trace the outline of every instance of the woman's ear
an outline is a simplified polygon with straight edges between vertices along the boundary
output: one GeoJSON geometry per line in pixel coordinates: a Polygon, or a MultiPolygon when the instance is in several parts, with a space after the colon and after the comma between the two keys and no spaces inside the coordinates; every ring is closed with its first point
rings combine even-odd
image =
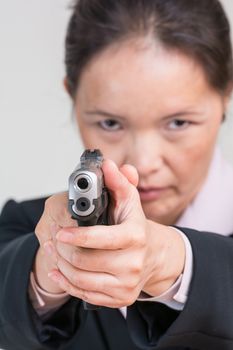
{"type": "Polygon", "coordinates": [[[225,122],[226,118],[227,110],[228,110],[228,106],[230,102],[232,96],[233,86],[233,82],[229,83],[222,96],[223,110],[222,122],[225,122]]]}
{"type": "Polygon", "coordinates": [[[68,81],[66,76],[63,80],[63,85],[65,89],[65,90],[69,95],[72,99],[72,97],[69,89],[69,86],[68,81]]]}
{"type": "Polygon", "coordinates": [[[233,82],[232,82],[230,83],[229,83],[226,89],[223,97],[224,109],[226,111],[228,107],[230,101],[232,97],[233,87],[233,82]]]}

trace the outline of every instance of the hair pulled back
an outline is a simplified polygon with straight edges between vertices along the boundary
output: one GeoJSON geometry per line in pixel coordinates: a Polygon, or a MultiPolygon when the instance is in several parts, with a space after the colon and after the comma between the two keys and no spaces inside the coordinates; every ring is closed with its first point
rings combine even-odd
{"type": "Polygon", "coordinates": [[[228,89],[233,80],[232,50],[230,36],[230,26],[222,6],[218,0],[76,0],[72,7],[72,14],[68,26],[65,44],[65,59],[67,83],[70,94],[74,97],[82,71],[90,60],[97,54],[111,45],[124,40],[150,35],[165,48],[178,50],[192,58],[201,65],[206,75],[207,80],[212,87],[222,93],[228,89]]]}

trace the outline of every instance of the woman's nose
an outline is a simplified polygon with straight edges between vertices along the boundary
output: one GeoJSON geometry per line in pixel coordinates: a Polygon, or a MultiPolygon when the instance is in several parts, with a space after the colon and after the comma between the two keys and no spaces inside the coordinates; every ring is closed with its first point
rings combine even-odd
{"type": "Polygon", "coordinates": [[[158,172],[162,167],[164,163],[164,157],[162,149],[161,142],[156,141],[149,138],[143,138],[141,137],[133,142],[132,146],[130,147],[129,158],[127,161],[131,164],[135,166],[140,176],[146,176],[154,172],[158,172]]]}

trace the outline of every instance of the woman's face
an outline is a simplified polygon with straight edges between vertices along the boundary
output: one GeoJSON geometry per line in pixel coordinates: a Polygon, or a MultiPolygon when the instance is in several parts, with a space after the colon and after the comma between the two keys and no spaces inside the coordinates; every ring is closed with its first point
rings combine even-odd
{"type": "Polygon", "coordinates": [[[174,224],[183,211],[200,189],[207,174],[215,145],[217,135],[225,108],[226,99],[210,87],[200,66],[190,59],[180,53],[170,52],[156,46],[144,47],[130,43],[109,48],[94,58],[84,70],[81,76],[75,102],[75,113],[85,148],[99,148],[105,157],[113,160],[120,166],[126,163],[134,165],[139,172],[139,183],[138,188],[143,208],[147,218],[164,224],[174,224]]]}

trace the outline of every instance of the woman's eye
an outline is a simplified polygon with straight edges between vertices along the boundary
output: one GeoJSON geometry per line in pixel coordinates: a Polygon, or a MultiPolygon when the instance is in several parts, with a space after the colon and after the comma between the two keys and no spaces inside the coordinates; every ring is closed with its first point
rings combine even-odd
{"type": "Polygon", "coordinates": [[[179,129],[183,129],[190,125],[190,122],[185,120],[175,119],[176,120],[172,120],[169,124],[168,127],[169,125],[169,129],[175,130],[179,129]]]}
{"type": "Polygon", "coordinates": [[[112,119],[108,119],[98,122],[99,126],[103,129],[107,131],[117,131],[121,129],[121,125],[116,121],[112,119]]]}

